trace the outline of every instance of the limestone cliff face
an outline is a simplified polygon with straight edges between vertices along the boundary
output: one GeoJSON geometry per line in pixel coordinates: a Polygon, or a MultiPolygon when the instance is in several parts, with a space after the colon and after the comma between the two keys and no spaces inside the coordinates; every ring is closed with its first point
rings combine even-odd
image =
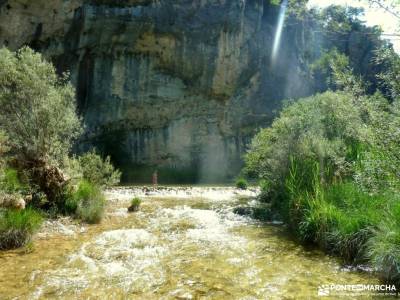
{"type": "Polygon", "coordinates": [[[278,63],[273,68],[270,61],[277,7],[269,6],[265,0],[165,0],[143,1],[27,0],[0,0],[0,43],[14,49],[26,43],[39,50],[54,61],[60,71],[68,70],[77,89],[78,105],[86,127],[86,134],[80,145],[80,150],[95,146],[104,153],[111,155],[115,163],[124,171],[127,180],[137,180],[137,169],[147,177],[146,170],[158,168],[161,174],[167,171],[178,179],[217,181],[236,174],[241,164],[241,157],[247,144],[257,127],[268,124],[283,98],[306,95],[310,92],[300,53],[291,39],[294,35],[284,35],[278,63]]]}

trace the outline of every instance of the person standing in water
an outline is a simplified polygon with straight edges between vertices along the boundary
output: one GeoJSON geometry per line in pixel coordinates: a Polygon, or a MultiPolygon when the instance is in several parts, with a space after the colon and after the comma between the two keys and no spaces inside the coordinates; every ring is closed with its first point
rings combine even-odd
{"type": "Polygon", "coordinates": [[[156,187],[158,184],[158,172],[156,169],[153,173],[152,178],[152,182],[154,187],[156,187]]]}

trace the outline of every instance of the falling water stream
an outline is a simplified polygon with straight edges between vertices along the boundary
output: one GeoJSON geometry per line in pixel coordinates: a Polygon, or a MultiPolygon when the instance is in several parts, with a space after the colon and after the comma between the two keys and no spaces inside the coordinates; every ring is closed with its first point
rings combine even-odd
{"type": "Polygon", "coordinates": [[[305,249],[289,238],[283,225],[264,224],[233,212],[235,206],[256,202],[252,198],[257,191],[238,191],[232,188],[172,188],[154,192],[139,188],[118,189],[108,192],[109,202],[105,219],[100,225],[83,226],[70,220],[47,222],[35,239],[33,249],[0,252],[0,299],[302,299],[317,298],[318,287],[324,284],[374,284],[378,281],[369,273],[346,268],[339,261],[316,250],[305,249]],[[135,213],[127,213],[128,200],[137,194],[144,199],[140,211],[135,213]]]}

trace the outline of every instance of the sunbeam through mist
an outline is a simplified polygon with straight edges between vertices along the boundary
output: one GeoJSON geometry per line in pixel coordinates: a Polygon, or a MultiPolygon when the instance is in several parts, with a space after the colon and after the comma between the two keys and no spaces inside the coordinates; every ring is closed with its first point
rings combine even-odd
{"type": "Polygon", "coordinates": [[[271,59],[272,65],[274,65],[276,61],[280,46],[281,39],[286,13],[287,5],[288,1],[287,0],[283,0],[280,10],[275,34],[273,47],[271,59]]]}

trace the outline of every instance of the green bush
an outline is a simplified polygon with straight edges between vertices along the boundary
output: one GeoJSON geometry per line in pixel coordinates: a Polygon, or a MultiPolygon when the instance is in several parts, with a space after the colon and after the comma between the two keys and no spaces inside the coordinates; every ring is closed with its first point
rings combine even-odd
{"type": "Polygon", "coordinates": [[[242,178],[238,178],[235,183],[236,187],[243,190],[247,189],[248,185],[248,183],[246,179],[242,178]]]}
{"type": "Polygon", "coordinates": [[[17,248],[23,246],[29,242],[31,238],[35,231],[39,229],[42,222],[42,218],[40,214],[34,210],[28,208],[24,210],[19,211],[15,210],[0,210],[0,250],[17,248]]]}
{"type": "Polygon", "coordinates": [[[99,187],[94,184],[87,181],[82,181],[79,185],[77,190],[74,195],[72,199],[68,200],[68,206],[72,211],[76,206],[76,213],[77,217],[90,224],[99,223],[103,217],[106,201],[100,187],[99,187]]]}
{"type": "Polygon", "coordinates": [[[66,176],[68,177],[70,186],[77,186],[83,178],[83,173],[81,165],[79,159],[76,155],[74,155],[70,157],[68,156],[64,157],[64,159],[62,163],[62,169],[66,176]]]}
{"type": "Polygon", "coordinates": [[[17,170],[10,168],[8,168],[4,170],[2,175],[0,175],[0,189],[8,193],[13,193],[18,192],[25,188],[25,187],[20,181],[17,170]]]}
{"type": "Polygon", "coordinates": [[[101,186],[107,187],[115,185],[120,182],[121,172],[115,169],[110,160],[109,156],[103,160],[95,151],[91,151],[79,157],[79,162],[82,169],[83,177],[86,180],[96,185],[101,186]]]}
{"type": "Polygon", "coordinates": [[[400,199],[397,198],[393,200],[390,206],[389,204],[385,215],[381,215],[381,221],[375,230],[373,235],[368,242],[369,257],[374,268],[380,272],[381,276],[386,282],[395,284],[399,287],[400,283],[400,199]]]}
{"type": "Polygon", "coordinates": [[[66,187],[64,195],[64,201],[63,206],[59,209],[62,214],[71,215],[75,215],[77,211],[79,203],[83,194],[79,195],[78,192],[81,182],[79,182],[78,185],[78,190],[74,192],[74,187],[70,185],[66,187]]]}
{"type": "Polygon", "coordinates": [[[394,129],[400,127],[400,102],[390,103],[379,94],[367,97],[351,92],[328,92],[304,99],[286,107],[270,127],[262,130],[253,140],[250,150],[246,156],[246,172],[257,174],[263,184],[262,200],[270,204],[272,214],[277,212],[300,240],[317,244],[327,251],[341,256],[349,262],[362,262],[369,261],[382,275],[387,282],[400,284],[400,201],[399,196],[400,184],[399,131],[394,129]]]}
{"type": "Polygon", "coordinates": [[[366,104],[368,112],[368,123],[370,131],[369,146],[359,157],[355,166],[356,173],[354,177],[356,181],[362,188],[368,192],[375,193],[385,192],[389,190],[397,193],[400,189],[400,156],[398,155],[400,151],[400,131],[395,129],[400,128],[400,101],[396,101],[391,104],[381,95],[378,94],[371,97],[370,102],[366,104]]]}
{"type": "Polygon", "coordinates": [[[368,241],[373,235],[373,231],[378,225],[385,211],[385,206],[390,200],[392,196],[380,195],[371,195],[364,192],[352,182],[338,184],[323,188],[320,193],[316,197],[308,196],[308,203],[304,208],[304,214],[300,223],[300,237],[305,240],[310,240],[319,244],[324,248],[343,257],[349,261],[358,260],[365,260],[367,251],[366,246],[368,241]]]}
{"type": "Polygon", "coordinates": [[[249,152],[246,156],[246,173],[256,174],[264,184],[260,199],[271,204],[272,211],[277,211],[300,239],[306,242],[318,243],[324,249],[339,255],[351,262],[367,261],[378,271],[386,282],[400,285],[400,142],[400,80],[400,58],[391,47],[384,46],[375,53],[374,62],[382,72],[376,76],[380,91],[372,95],[365,94],[372,89],[364,78],[354,75],[346,57],[335,49],[322,55],[310,66],[315,75],[321,75],[329,80],[324,86],[344,90],[334,92],[330,91],[300,100],[284,108],[280,115],[269,128],[264,129],[254,138],[249,152]]]}
{"type": "MultiPolygon", "coordinates": [[[[291,159],[295,160],[298,165],[298,172],[309,179],[314,175],[309,171],[314,167],[311,162],[318,162],[320,171],[319,180],[326,183],[353,175],[354,150],[368,141],[368,131],[364,123],[360,109],[355,102],[352,94],[343,92],[328,92],[303,99],[283,109],[280,115],[269,128],[263,129],[254,137],[249,151],[246,155],[246,171],[255,175],[269,183],[270,195],[281,196],[285,189],[285,183],[289,175],[291,164],[291,159]]],[[[312,181],[304,180],[305,184],[312,181]]]]}
{"type": "Polygon", "coordinates": [[[136,197],[132,199],[130,205],[128,209],[129,212],[134,212],[138,211],[141,203],[142,202],[140,198],[136,197]]]}

